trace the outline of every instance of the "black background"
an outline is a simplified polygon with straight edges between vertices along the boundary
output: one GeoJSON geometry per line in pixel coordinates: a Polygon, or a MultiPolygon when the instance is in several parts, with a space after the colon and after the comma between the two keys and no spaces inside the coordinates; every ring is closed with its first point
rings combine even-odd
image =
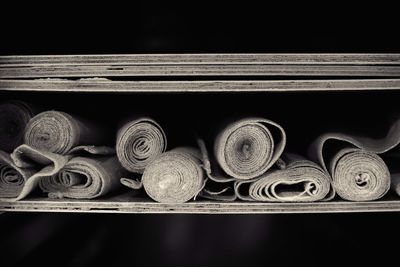
{"type": "Polygon", "coordinates": [[[40,1],[35,1],[34,5],[17,1],[3,4],[1,17],[2,27],[2,35],[0,46],[2,54],[55,54],[140,53],[177,53],[282,52],[296,53],[339,52],[353,53],[360,52],[399,52],[400,48],[397,27],[398,23],[395,5],[391,5],[382,1],[378,4],[364,4],[353,5],[338,2],[310,3],[286,3],[282,1],[197,1],[150,1],[132,1],[125,4],[113,2],[86,4],[67,1],[40,5],[40,1]]]}
{"type": "MultiPolygon", "coordinates": [[[[139,266],[144,264],[172,266],[247,266],[277,264],[285,266],[297,264],[313,266],[349,264],[346,261],[359,261],[363,263],[383,262],[396,260],[400,218],[398,213],[276,215],[120,215],[21,213],[0,214],[0,255],[1,265],[53,264],[57,266],[82,266],[100,264],[139,266]]],[[[22,3],[2,7],[0,50],[2,55],[31,54],[167,53],[262,52],[305,52],[309,53],[326,52],[400,52],[400,44],[394,7],[389,5],[369,6],[365,4],[353,7],[341,3],[303,6],[286,3],[280,6],[267,3],[257,5],[249,1],[237,3],[229,2],[225,3],[187,2],[173,4],[150,1],[139,3],[132,1],[127,7],[111,3],[95,3],[91,6],[84,6],[80,3],[54,3],[40,6],[35,2],[34,8],[22,3]]],[[[383,97],[395,105],[398,94],[379,95],[371,94],[367,98],[383,97]]],[[[346,94],[344,103],[350,106],[357,94],[346,94]]],[[[212,117],[217,108],[206,111],[205,116],[212,117]]],[[[214,104],[221,100],[222,96],[212,95],[214,104]]],[[[308,100],[308,112],[312,112],[312,101],[308,100]]],[[[331,103],[329,94],[324,96],[326,103],[331,103]]],[[[189,96],[194,104],[196,96],[189,96]]],[[[336,94],[335,101],[341,98],[336,94]]],[[[362,107],[356,111],[362,112],[362,107]]],[[[275,98],[287,97],[282,95],[275,98]]]]}

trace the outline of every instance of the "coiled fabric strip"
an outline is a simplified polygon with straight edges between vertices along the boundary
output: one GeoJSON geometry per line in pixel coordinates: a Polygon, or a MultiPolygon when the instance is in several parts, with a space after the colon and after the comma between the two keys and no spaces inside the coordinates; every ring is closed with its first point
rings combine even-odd
{"type": "Polygon", "coordinates": [[[93,199],[104,195],[120,186],[119,179],[122,175],[123,169],[118,160],[115,156],[109,157],[85,157],[79,156],[73,158],[55,175],[41,179],[39,185],[43,192],[47,192],[50,198],[63,198],[86,199],[93,199]]]}
{"type": "Polygon", "coordinates": [[[400,120],[396,120],[391,126],[388,132],[383,138],[377,139],[341,133],[327,133],[320,136],[312,143],[309,149],[309,157],[319,163],[325,170],[329,172],[332,178],[332,184],[334,189],[342,199],[353,201],[369,201],[378,199],[385,195],[390,188],[391,180],[389,169],[383,160],[378,154],[387,152],[397,146],[400,142],[400,120]],[[330,156],[326,156],[325,149],[328,143],[334,144],[333,153],[330,151],[330,156]]]}
{"type": "Polygon", "coordinates": [[[103,143],[105,138],[104,133],[99,127],[95,125],[72,116],[64,112],[56,111],[45,111],[37,115],[30,120],[25,130],[24,141],[27,145],[41,150],[59,154],[66,154],[73,148],[80,145],[97,145],[103,143]]]}
{"type": "Polygon", "coordinates": [[[160,125],[150,118],[140,118],[135,120],[130,121],[120,128],[117,134],[116,149],[118,158],[123,167],[127,170],[134,173],[143,173],[146,166],[167,149],[167,140],[164,132],[160,125]]]}
{"type": "Polygon", "coordinates": [[[71,156],[65,156],[45,151],[41,151],[26,145],[21,145],[15,149],[13,153],[9,156],[12,160],[12,164],[8,164],[15,170],[14,174],[18,173],[19,184],[23,188],[18,188],[18,194],[10,198],[7,198],[7,201],[16,201],[24,198],[36,188],[40,180],[45,177],[51,176],[59,172],[69,160],[71,156]],[[20,179],[23,178],[24,182],[20,179]]]}
{"type": "Polygon", "coordinates": [[[34,171],[30,169],[22,169],[16,166],[11,158],[9,154],[3,151],[0,151],[0,198],[14,198],[18,197],[22,190],[24,186],[26,181],[29,177],[33,175],[34,171]]]}
{"type": "Polygon", "coordinates": [[[218,134],[214,143],[214,153],[216,160],[221,168],[227,175],[240,180],[248,180],[259,176],[266,172],[276,161],[282,153],[286,143],[286,134],[282,127],[276,123],[262,118],[245,118],[229,124],[218,134]]]}
{"type": "Polygon", "coordinates": [[[160,155],[146,167],[142,177],[143,186],[147,194],[155,201],[163,203],[183,203],[195,198],[203,188],[205,183],[204,172],[201,166],[201,158],[200,153],[196,148],[182,147],[164,153],[160,155]]]}
{"type": "Polygon", "coordinates": [[[267,172],[258,179],[250,184],[249,189],[249,196],[256,201],[281,202],[308,202],[324,200],[324,199],[329,198],[329,193],[331,190],[331,180],[329,174],[325,171],[320,166],[313,162],[299,156],[291,154],[285,154],[283,158],[285,158],[285,164],[283,164],[282,169],[278,169],[267,172]]]}

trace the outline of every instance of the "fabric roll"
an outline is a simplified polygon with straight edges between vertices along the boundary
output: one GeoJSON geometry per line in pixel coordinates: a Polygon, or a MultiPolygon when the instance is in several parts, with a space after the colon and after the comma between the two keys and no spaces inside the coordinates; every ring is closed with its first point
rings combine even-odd
{"type": "Polygon", "coordinates": [[[21,145],[15,149],[8,159],[13,161],[7,166],[11,166],[16,172],[13,173],[19,173],[18,179],[23,188],[18,188],[17,195],[8,198],[4,198],[5,201],[16,201],[24,198],[36,188],[40,180],[45,177],[51,176],[59,172],[68,161],[71,156],[64,156],[45,151],[41,151],[26,145],[21,145]],[[24,181],[22,183],[21,176],[24,181]]]}
{"type": "Polygon", "coordinates": [[[55,175],[41,179],[39,185],[43,192],[47,192],[50,198],[63,198],[86,199],[92,199],[102,196],[119,187],[119,179],[122,175],[123,169],[115,155],[114,157],[74,157],[55,175]]]}
{"type": "Polygon", "coordinates": [[[12,102],[0,104],[0,150],[10,153],[18,146],[22,144],[23,140],[24,130],[30,119],[34,116],[34,112],[32,108],[27,104],[23,102],[19,101],[12,102]]]}
{"type": "Polygon", "coordinates": [[[72,116],[64,112],[56,111],[45,111],[37,115],[30,120],[26,128],[24,139],[25,144],[43,151],[47,151],[59,154],[66,154],[74,147],[81,145],[96,145],[104,142],[105,138],[104,132],[98,127],[88,122],[72,116]]]}
{"type": "Polygon", "coordinates": [[[150,118],[140,118],[135,120],[130,121],[120,128],[117,134],[116,149],[118,158],[122,166],[127,170],[134,173],[143,173],[146,166],[150,163],[158,156],[166,150],[167,146],[167,141],[165,133],[159,124],[150,118]]]}
{"type": "Polygon", "coordinates": [[[320,163],[323,168],[330,173],[332,180],[332,184],[335,190],[342,199],[353,201],[369,201],[378,199],[385,195],[390,187],[391,181],[389,169],[383,160],[378,154],[387,152],[397,146],[400,142],[400,120],[396,120],[392,125],[389,131],[383,138],[376,139],[349,134],[339,133],[327,133],[320,136],[312,143],[309,149],[309,157],[320,163]],[[325,152],[325,149],[330,144],[330,150],[325,152]]]}
{"type": "Polygon", "coordinates": [[[276,161],[283,151],[286,143],[286,134],[282,127],[275,122],[261,118],[245,118],[237,121],[226,126],[217,136],[214,143],[214,155],[216,160],[221,168],[228,176],[241,180],[248,180],[259,176],[266,172],[276,161]]]}
{"type": "Polygon", "coordinates": [[[204,172],[201,167],[200,152],[194,148],[184,147],[186,148],[178,148],[164,153],[160,155],[146,167],[142,177],[143,186],[147,194],[155,201],[163,203],[183,203],[195,198],[203,188],[205,183],[204,172]]]}
{"type": "Polygon", "coordinates": [[[251,183],[249,187],[249,196],[256,201],[281,202],[308,202],[325,200],[329,200],[331,197],[331,180],[329,174],[325,171],[317,164],[300,156],[291,154],[283,154],[284,162],[280,162],[280,169],[269,171],[258,179],[251,183]]]}
{"type": "MultiPolygon", "coordinates": [[[[39,150],[24,144],[16,148],[11,155],[4,152],[0,152],[0,173],[2,177],[0,177],[0,200],[9,201],[15,201],[20,200],[26,197],[38,186],[42,187],[43,180],[57,175],[68,164],[74,164],[72,168],[78,170],[77,173],[81,172],[81,176],[66,173],[60,180],[66,184],[71,183],[76,184],[80,177],[86,175],[86,171],[85,167],[79,168],[80,166],[85,164],[86,160],[81,160],[80,156],[93,157],[89,162],[95,161],[103,175],[103,169],[119,176],[112,176],[114,184],[118,187],[118,177],[122,174],[117,172],[116,164],[122,172],[122,168],[115,157],[115,150],[107,147],[81,146],[71,149],[71,154],[65,155],[61,155],[46,151],[39,150]],[[114,159],[112,160],[102,159],[105,157],[114,159]],[[14,188],[10,188],[12,183],[14,188]]],[[[106,180],[105,185],[101,187],[102,192],[106,192],[112,187],[106,180]]],[[[95,180],[94,184],[99,182],[95,180]]],[[[54,195],[61,196],[58,193],[54,195]]]]}
{"type": "Polygon", "coordinates": [[[283,128],[278,124],[270,120],[262,118],[246,118],[237,121],[226,126],[217,136],[214,143],[214,158],[210,157],[205,142],[201,139],[197,139],[202,157],[202,166],[208,178],[212,181],[222,185],[216,190],[207,186],[201,191],[201,196],[205,198],[222,201],[233,201],[238,198],[244,200],[252,201],[253,199],[240,193],[239,187],[245,184],[249,184],[257,179],[274,165],[282,154],[286,144],[286,134],[283,128]]]}
{"type": "Polygon", "coordinates": [[[3,151],[0,151],[0,199],[7,198],[14,198],[18,197],[22,190],[24,186],[27,179],[33,175],[34,171],[29,169],[22,169],[16,166],[15,165],[9,154],[3,151]]]}
{"type": "Polygon", "coordinates": [[[341,149],[330,163],[330,169],[332,176],[334,188],[339,196],[344,199],[354,201],[360,201],[375,200],[384,196],[390,188],[390,173],[388,168],[384,161],[377,154],[370,152],[352,148],[341,149]]]}

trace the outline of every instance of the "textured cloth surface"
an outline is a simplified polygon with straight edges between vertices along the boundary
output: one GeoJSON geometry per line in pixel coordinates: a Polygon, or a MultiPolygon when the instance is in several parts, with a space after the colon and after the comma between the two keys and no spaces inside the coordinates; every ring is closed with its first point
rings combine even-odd
{"type": "Polygon", "coordinates": [[[251,183],[249,187],[249,196],[256,201],[283,202],[305,202],[318,201],[330,198],[329,192],[331,192],[331,180],[329,174],[325,171],[317,164],[302,157],[291,154],[284,154],[282,158],[284,158],[283,163],[281,161],[281,169],[271,170],[264,174],[257,180],[251,183]]]}
{"type": "Polygon", "coordinates": [[[78,156],[73,158],[56,174],[50,177],[45,177],[41,179],[39,185],[43,192],[47,192],[50,198],[61,198],[92,199],[101,196],[119,187],[119,177],[123,176],[123,171],[122,167],[115,156],[111,157],[82,157],[78,156]]]}
{"type": "Polygon", "coordinates": [[[259,176],[266,172],[276,161],[282,152],[286,144],[286,136],[285,132],[281,126],[274,122],[263,118],[246,118],[234,122],[227,125],[217,136],[214,143],[214,155],[216,160],[221,168],[227,175],[236,179],[245,180],[254,178],[259,176]]]}
{"type": "Polygon", "coordinates": [[[17,198],[20,194],[25,184],[26,180],[34,174],[34,170],[30,169],[23,169],[16,166],[11,158],[10,154],[0,150],[0,199],[5,198],[17,198]]]}
{"type": "Polygon", "coordinates": [[[400,120],[396,120],[391,126],[388,132],[384,137],[377,139],[361,136],[336,132],[334,133],[326,133],[318,137],[311,145],[309,149],[309,157],[319,163],[325,170],[329,172],[332,178],[332,183],[335,190],[341,198],[354,201],[362,201],[375,200],[381,198],[390,189],[391,178],[389,170],[386,164],[378,154],[386,153],[395,147],[400,143],[400,120]],[[329,153],[325,153],[325,147],[331,145],[329,153]]]}
{"type": "Polygon", "coordinates": [[[134,173],[143,173],[145,167],[159,155],[165,151],[167,147],[167,141],[165,133],[159,124],[153,120],[149,118],[142,117],[134,120],[132,120],[122,126],[117,133],[116,150],[118,158],[123,167],[127,170],[134,173]]]}
{"type": "Polygon", "coordinates": [[[99,126],[79,118],[70,115],[64,112],[56,111],[47,111],[40,113],[31,119],[26,127],[24,138],[24,143],[34,148],[59,154],[66,154],[74,147],[82,145],[99,145],[103,143],[106,137],[103,130],[99,126]]]}
{"type": "Polygon", "coordinates": [[[200,153],[197,149],[188,147],[180,147],[164,153],[160,155],[146,167],[142,177],[143,186],[146,192],[153,200],[164,203],[183,203],[195,198],[203,188],[205,183],[204,172],[201,166],[201,158],[200,153]]]}
{"type": "Polygon", "coordinates": [[[21,145],[14,150],[10,157],[14,165],[14,170],[20,173],[24,180],[22,187],[17,196],[10,198],[5,199],[8,201],[16,201],[24,198],[32,191],[36,188],[40,180],[44,177],[52,176],[60,171],[65,165],[69,160],[72,156],[67,156],[59,155],[54,153],[43,151],[38,150],[27,145],[21,145]],[[29,173],[24,175],[23,172],[26,172],[27,169],[29,173]],[[19,169],[25,169],[22,171],[19,169]]]}
{"type": "Polygon", "coordinates": [[[16,201],[24,198],[36,188],[39,186],[43,191],[48,192],[50,197],[64,197],[85,199],[98,197],[105,194],[115,188],[119,187],[118,179],[125,173],[122,167],[116,158],[114,149],[106,147],[84,146],[79,146],[70,150],[71,154],[62,155],[36,149],[27,145],[21,145],[15,149],[11,155],[0,151],[0,197],[8,201],[16,201]]]}

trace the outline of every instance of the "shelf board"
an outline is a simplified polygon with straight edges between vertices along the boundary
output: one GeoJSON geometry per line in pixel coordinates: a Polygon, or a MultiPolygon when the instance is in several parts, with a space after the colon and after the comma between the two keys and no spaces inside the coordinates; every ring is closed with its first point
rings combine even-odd
{"type": "Polygon", "coordinates": [[[0,78],[38,78],[61,77],[113,77],[186,76],[306,76],[359,77],[400,77],[400,54],[147,54],[137,55],[70,55],[48,56],[0,56],[0,78]]]}
{"type": "Polygon", "coordinates": [[[24,56],[20,55],[10,56],[0,56],[0,65],[17,67],[20,66],[35,66],[40,65],[44,66],[59,65],[183,65],[187,64],[191,65],[210,64],[214,65],[219,64],[224,65],[229,64],[233,65],[238,64],[274,64],[279,65],[283,64],[318,65],[393,65],[400,64],[400,53],[385,54],[381,53],[377,54],[338,54],[330,53],[320,54],[316,53],[310,54],[270,54],[260,53],[258,54],[130,54],[108,55],[32,55],[24,56]]]}
{"type": "Polygon", "coordinates": [[[175,92],[179,93],[186,92],[285,92],[308,91],[350,91],[373,90],[400,90],[400,79],[357,79],[335,80],[266,80],[214,81],[114,81],[101,78],[95,79],[82,79],[78,80],[56,79],[15,80],[0,79],[0,91],[35,91],[58,92],[142,92],[150,93],[155,92],[175,92]]]}
{"type": "Polygon", "coordinates": [[[324,66],[316,65],[276,65],[248,64],[234,65],[230,64],[222,65],[217,65],[203,64],[201,65],[121,65],[115,66],[111,65],[107,65],[47,66],[32,66],[14,67],[0,66],[0,79],[21,78],[78,77],[136,77],[195,76],[298,76],[306,76],[347,77],[400,77],[400,65],[373,65],[365,66],[343,65],[328,65],[324,66]]]}
{"type": "Polygon", "coordinates": [[[302,203],[271,203],[249,202],[227,202],[205,201],[201,200],[180,204],[167,204],[157,203],[147,199],[139,198],[128,195],[124,195],[95,200],[79,200],[57,199],[53,200],[45,198],[37,198],[24,200],[16,202],[0,202],[0,212],[67,212],[90,213],[177,213],[204,214],[272,214],[295,213],[337,213],[360,212],[396,212],[400,211],[400,200],[393,198],[386,200],[366,202],[348,202],[339,200],[328,202],[302,203]]]}

